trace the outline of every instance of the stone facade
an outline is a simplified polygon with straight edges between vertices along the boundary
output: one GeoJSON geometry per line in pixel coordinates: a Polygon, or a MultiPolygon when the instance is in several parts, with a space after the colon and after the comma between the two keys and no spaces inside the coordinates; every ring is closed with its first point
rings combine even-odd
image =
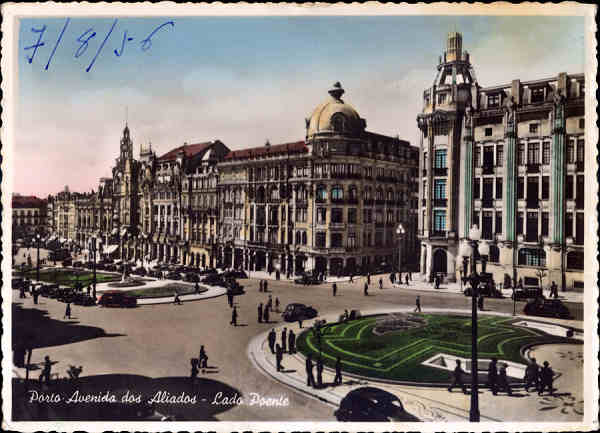
{"type": "Polygon", "coordinates": [[[421,270],[426,280],[441,272],[450,280],[459,279],[462,268],[458,254],[459,242],[468,236],[469,228],[475,224],[481,229],[483,239],[491,244],[487,271],[493,272],[496,283],[507,284],[523,278],[532,285],[541,276],[543,285],[547,286],[553,281],[569,290],[583,288],[584,188],[584,98],[585,80],[583,74],[568,75],[563,72],[551,78],[523,82],[517,79],[505,85],[482,87],[478,84],[468,53],[462,50],[462,35],[452,32],[448,37],[446,54],[440,59],[435,84],[424,92],[424,109],[417,119],[421,134],[420,188],[421,210],[419,218],[419,234],[422,241],[421,270]]]}

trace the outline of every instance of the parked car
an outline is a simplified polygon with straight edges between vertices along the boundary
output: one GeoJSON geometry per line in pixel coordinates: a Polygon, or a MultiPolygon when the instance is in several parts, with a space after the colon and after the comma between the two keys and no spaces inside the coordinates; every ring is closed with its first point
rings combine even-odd
{"type": "Polygon", "coordinates": [[[188,272],[184,274],[183,280],[187,282],[193,282],[191,283],[199,282],[200,280],[200,278],[198,274],[194,272],[188,272]]]}
{"type": "Polygon", "coordinates": [[[110,291],[104,292],[98,301],[98,305],[105,307],[135,307],[137,304],[137,299],[134,297],[122,292],[114,290],[116,291],[110,291]]]}
{"type": "Polygon", "coordinates": [[[26,286],[26,283],[24,279],[22,278],[12,278],[12,283],[11,281],[12,289],[16,290],[21,289],[21,288],[26,286]]]}
{"type": "MultiPolygon", "coordinates": [[[[484,297],[503,298],[502,292],[497,289],[493,279],[493,275],[490,273],[479,273],[480,280],[479,285],[479,294],[483,295],[484,297]]],[[[464,291],[465,296],[472,296],[472,289],[469,285],[464,291]]]]}
{"type": "Polygon", "coordinates": [[[375,421],[379,422],[394,421],[415,422],[420,420],[410,413],[406,412],[401,402],[397,396],[381,389],[373,387],[362,387],[350,391],[341,401],[338,409],[334,413],[338,421],[363,422],[371,422],[375,421]]]}
{"type": "Polygon", "coordinates": [[[166,276],[167,279],[176,280],[181,280],[182,278],[180,273],[178,272],[172,271],[174,272],[169,272],[166,276]]]}
{"type": "Polygon", "coordinates": [[[148,276],[155,278],[161,278],[162,274],[162,271],[157,269],[152,269],[148,271],[148,276]]]}
{"type": "Polygon", "coordinates": [[[225,286],[225,282],[221,276],[217,274],[208,274],[208,275],[204,277],[201,281],[205,284],[207,284],[213,286],[225,286]]]}
{"type": "Polygon", "coordinates": [[[70,287],[62,287],[64,288],[59,288],[56,292],[56,299],[61,302],[70,303],[74,302],[75,297],[77,293],[78,292],[74,289],[70,287]]]}
{"type": "Polygon", "coordinates": [[[239,278],[244,279],[248,278],[248,275],[242,270],[229,270],[231,271],[226,271],[222,274],[221,275],[225,278],[239,278]]]}
{"type": "Polygon", "coordinates": [[[74,304],[82,306],[89,306],[96,305],[96,299],[86,293],[76,293],[72,301],[74,304]]]}
{"type": "Polygon", "coordinates": [[[40,288],[40,295],[44,297],[48,297],[50,298],[55,297],[54,293],[59,289],[59,285],[57,284],[43,284],[40,288]]]}
{"type": "Polygon", "coordinates": [[[543,297],[543,291],[541,287],[526,286],[522,288],[515,288],[512,295],[511,294],[511,299],[521,300],[522,299],[534,299],[539,297],[543,297]]]}
{"type": "Polygon", "coordinates": [[[565,319],[572,318],[569,310],[559,299],[547,299],[539,297],[527,303],[522,311],[527,315],[562,318],[565,319]]]}
{"type": "Polygon", "coordinates": [[[292,303],[288,304],[282,314],[283,320],[287,322],[295,322],[299,320],[306,320],[311,319],[317,316],[318,312],[313,307],[298,303],[292,303]]]}
{"type": "Polygon", "coordinates": [[[219,274],[218,273],[218,271],[216,269],[212,268],[206,268],[197,272],[201,275],[219,274]]]}
{"type": "Polygon", "coordinates": [[[306,285],[310,285],[321,284],[322,282],[316,275],[307,273],[304,273],[300,275],[300,277],[295,279],[294,282],[300,284],[306,285]]]}

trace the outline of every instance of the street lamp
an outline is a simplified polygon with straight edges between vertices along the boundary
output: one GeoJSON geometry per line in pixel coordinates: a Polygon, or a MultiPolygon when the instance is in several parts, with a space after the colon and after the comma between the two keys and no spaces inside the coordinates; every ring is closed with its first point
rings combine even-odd
{"type": "Polygon", "coordinates": [[[36,270],[36,279],[39,283],[40,277],[40,247],[41,237],[39,233],[40,232],[38,232],[35,237],[37,242],[37,251],[36,270]]]}
{"type": "Polygon", "coordinates": [[[402,258],[402,243],[403,237],[406,232],[404,227],[402,223],[399,223],[396,229],[396,233],[398,237],[399,241],[398,256],[398,271],[401,272],[402,258]]]}
{"type": "MultiPolygon", "coordinates": [[[[460,250],[460,254],[463,258],[463,269],[465,281],[469,280],[471,287],[472,304],[471,325],[472,332],[471,353],[471,397],[470,422],[480,422],[478,394],[478,367],[477,363],[478,357],[477,343],[478,335],[477,306],[478,290],[480,281],[480,277],[477,273],[477,271],[474,253],[477,250],[479,241],[481,237],[481,231],[477,225],[473,225],[469,232],[469,237],[463,240],[460,250]],[[467,267],[469,259],[471,259],[471,275],[467,278],[467,267]]],[[[489,253],[489,244],[482,242],[480,246],[479,251],[482,257],[482,272],[484,274],[487,257],[489,253]]]]}

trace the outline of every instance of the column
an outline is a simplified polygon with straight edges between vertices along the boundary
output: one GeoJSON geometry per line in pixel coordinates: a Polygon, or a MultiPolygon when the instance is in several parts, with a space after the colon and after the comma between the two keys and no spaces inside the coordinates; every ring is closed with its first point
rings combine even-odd
{"type": "Polygon", "coordinates": [[[426,244],[426,272],[425,277],[428,282],[431,278],[432,274],[432,245],[430,244],[426,244]]]}
{"type": "MultiPolygon", "coordinates": [[[[446,281],[451,282],[456,282],[456,251],[452,251],[450,245],[446,252],[447,262],[447,268],[446,281]]],[[[457,248],[452,248],[454,250],[457,248]]]]}
{"type": "Polygon", "coordinates": [[[420,272],[422,275],[426,275],[426,256],[427,252],[426,245],[422,243],[420,254],[420,272]]]}

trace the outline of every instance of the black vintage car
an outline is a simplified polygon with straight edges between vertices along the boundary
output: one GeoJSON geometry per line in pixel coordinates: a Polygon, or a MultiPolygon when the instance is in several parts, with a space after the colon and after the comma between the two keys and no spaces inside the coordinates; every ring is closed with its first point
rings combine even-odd
{"type": "Polygon", "coordinates": [[[226,271],[221,274],[224,278],[237,278],[244,279],[248,278],[247,274],[242,270],[229,270],[231,271],[226,271]]]}
{"type": "Polygon", "coordinates": [[[166,279],[175,280],[181,280],[182,278],[180,273],[176,271],[171,271],[173,272],[169,272],[166,276],[166,279]]]}
{"type": "Polygon", "coordinates": [[[524,287],[516,287],[510,299],[522,300],[520,299],[534,299],[539,297],[543,297],[543,291],[541,287],[526,286],[524,287]]]}
{"type": "Polygon", "coordinates": [[[530,315],[568,319],[572,317],[568,308],[558,299],[547,299],[539,297],[527,303],[522,311],[527,315],[530,315]]]}
{"type": "Polygon", "coordinates": [[[244,293],[243,286],[238,283],[234,278],[229,278],[225,280],[224,279],[228,294],[229,293],[235,295],[240,295],[244,293]]]}
{"type": "Polygon", "coordinates": [[[96,299],[91,296],[86,293],[76,293],[72,301],[75,305],[86,306],[91,306],[96,305],[96,299]]]}
{"type": "Polygon", "coordinates": [[[297,303],[288,304],[282,314],[283,320],[287,322],[295,322],[299,320],[308,320],[313,318],[317,316],[318,312],[311,306],[307,306],[303,304],[297,303]]]}
{"type": "MultiPolygon", "coordinates": [[[[482,273],[478,275],[480,277],[478,294],[485,296],[483,297],[503,298],[502,292],[496,288],[493,278],[492,273],[482,273]]],[[[472,289],[469,285],[464,291],[465,296],[472,296],[472,289]]]]}
{"type": "Polygon", "coordinates": [[[217,274],[208,274],[208,275],[204,277],[201,281],[205,284],[207,284],[213,286],[225,286],[225,282],[221,276],[217,274]]]}
{"type": "Polygon", "coordinates": [[[198,274],[194,272],[188,272],[184,274],[183,281],[195,283],[200,281],[200,278],[198,274]]]}
{"type": "Polygon", "coordinates": [[[303,273],[293,281],[298,284],[308,285],[312,285],[321,284],[322,282],[316,275],[307,273],[303,273]]]}
{"type": "Polygon", "coordinates": [[[363,422],[387,422],[394,421],[415,422],[420,420],[406,411],[398,397],[388,392],[378,388],[372,387],[361,387],[350,391],[341,401],[338,409],[334,413],[338,421],[363,422]]]}
{"type": "Polygon", "coordinates": [[[43,284],[40,288],[39,294],[44,297],[52,298],[56,297],[56,292],[59,288],[59,284],[43,284]]]}
{"type": "Polygon", "coordinates": [[[70,288],[61,288],[57,290],[56,295],[56,299],[61,302],[70,303],[74,303],[76,297],[78,293],[75,289],[68,287],[70,288]]]}

